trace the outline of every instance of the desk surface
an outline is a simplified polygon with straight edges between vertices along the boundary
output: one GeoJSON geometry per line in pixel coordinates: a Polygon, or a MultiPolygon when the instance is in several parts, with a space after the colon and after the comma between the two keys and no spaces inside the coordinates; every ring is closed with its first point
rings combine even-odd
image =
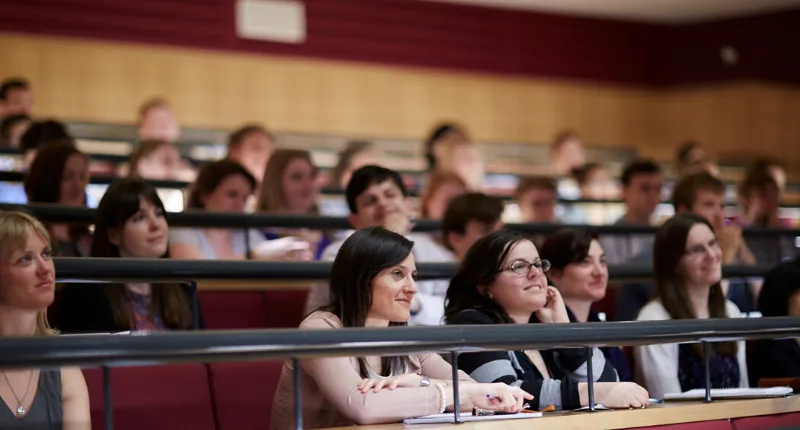
{"type": "MultiPolygon", "coordinates": [[[[559,412],[545,413],[541,418],[501,421],[464,423],[457,427],[462,430],[487,430],[498,428],[509,430],[572,429],[576,430],[597,429],[618,429],[683,423],[753,416],[800,412],[800,396],[782,398],[766,399],[715,401],[709,404],[698,402],[668,402],[662,405],[652,405],[646,409],[602,411],[594,412],[559,412]]],[[[367,430],[395,430],[415,428],[422,430],[453,430],[452,424],[439,424],[419,425],[387,424],[358,427],[367,430]]],[[[334,430],[346,430],[342,428],[334,430]]]]}

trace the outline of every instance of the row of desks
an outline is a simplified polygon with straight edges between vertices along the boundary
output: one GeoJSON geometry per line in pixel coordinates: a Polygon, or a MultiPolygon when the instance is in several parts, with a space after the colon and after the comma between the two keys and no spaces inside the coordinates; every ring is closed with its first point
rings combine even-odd
{"type": "MultiPolygon", "coordinates": [[[[732,420],[750,417],[793,413],[790,424],[800,429],[800,395],[782,398],[742,400],[714,401],[708,404],[700,402],[667,402],[663,404],[655,404],[643,409],[621,410],[561,412],[546,413],[540,418],[500,421],[462,423],[457,428],[463,430],[541,430],[548,429],[571,430],[610,429],[625,429],[654,426],[665,426],[719,420],[732,420]]],[[[453,430],[453,424],[438,424],[418,425],[388,424],[383,425],[359,426],[364,430],[396,430],[417,428],[421,430],[453,430]]],[[[350,427],[334,429],[336,430],[354,429],[350,427]]],[[[791,428],[782,424],[781,428],[791,428]]]]}

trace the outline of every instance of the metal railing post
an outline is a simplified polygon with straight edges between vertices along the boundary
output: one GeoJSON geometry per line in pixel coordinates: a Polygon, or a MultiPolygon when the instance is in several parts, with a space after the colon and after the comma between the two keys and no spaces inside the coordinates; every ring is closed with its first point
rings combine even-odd
{"type": "Polygon", "coordinates": [[[595,402],[593,372],[593,362],[592,364],[593,348],[588,346],[586,349],[588,354],[586,363],[587,365],[587,382],[589,406],[589,411],[596,411],[595,402]]]}
{"type": "Polygon", "coordinates": [[[300,363],[298,358],[294,357],[292,358],[293,370],[294,405],[295,421],[295,430],[303,430],[302,400],[300,376],[300,363]]]}
{"type": "Polygon", "coordinates": [[[453,382],[453,389],[454,411],[454,423],[461,423],[460,410],[459,380],[458,367],[458,357],[459,353],[457,351],[453,351],[451,354],[453,382]]]}
{"type": "Polygon", "coordinates": [[[704,402],[709,404],[712,400],[711,395],[711,384],[710,365],[711,345],[708,341],[703,341],[703,356],[704,368],[705,390],[705,397],[704,402]]]}
{"type": "Polygon", "coordinates": [[[110,368],[106,366],[102,367],[103,384],[104,406],[104,418],[106,430],[113,430],[113,412],[110,368]]]}

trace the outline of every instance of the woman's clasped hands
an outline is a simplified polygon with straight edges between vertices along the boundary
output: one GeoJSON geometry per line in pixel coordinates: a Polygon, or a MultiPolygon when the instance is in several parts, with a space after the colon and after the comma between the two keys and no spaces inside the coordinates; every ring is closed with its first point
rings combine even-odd
{"type": "MultiPolygon", "coordinates": [[[[531,400],[535,397],[519,388],[500,383],[476,383],[459,381],[459,395],[462,405],[462,409],[474,407],[493,411],[506,412],[516,412],[521,411],[526,400],[531,400]]],[[[422,386],[423,377],[418,374],[409,373],[396,376],[377,379],[363,379],[358,386],[359,391],[366,394],[371,391],[377,393],[384,389],[392,390],[404,387],[409,388],[422,386]]],[[[440,384],[448,387],[448,400],[452,403],[452,385],[449,381],[431,380],[431,387],[440,384]]]]}

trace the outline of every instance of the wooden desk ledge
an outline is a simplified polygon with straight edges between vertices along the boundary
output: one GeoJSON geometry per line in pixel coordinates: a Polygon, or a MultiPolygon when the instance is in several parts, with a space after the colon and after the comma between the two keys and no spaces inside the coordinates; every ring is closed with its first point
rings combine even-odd
{"type": "MultiPolygon", "coordinates": [[[[734,418],[800,412],[800,395],[785,398],[715,401],[710,404],[699,402],[670,402],[652,405],[645,409],[600,411],[594,412],[579,411],[575,412],[555,412],[545,413],[541,418],[501,421],[463,423],[456,428],[463,430],[533,430],[556,429],[562,430],[617,429],[676,424],[734,418]]],[[[384,424],[358,427],[367,430],[396,430],[405,429],[436,430],[451,430],[455,428],[452,424],[406,425],[400,424],[384,424]]],[[[354,427],[343,427],[331,430],[346,430],[354,427]]]]}

